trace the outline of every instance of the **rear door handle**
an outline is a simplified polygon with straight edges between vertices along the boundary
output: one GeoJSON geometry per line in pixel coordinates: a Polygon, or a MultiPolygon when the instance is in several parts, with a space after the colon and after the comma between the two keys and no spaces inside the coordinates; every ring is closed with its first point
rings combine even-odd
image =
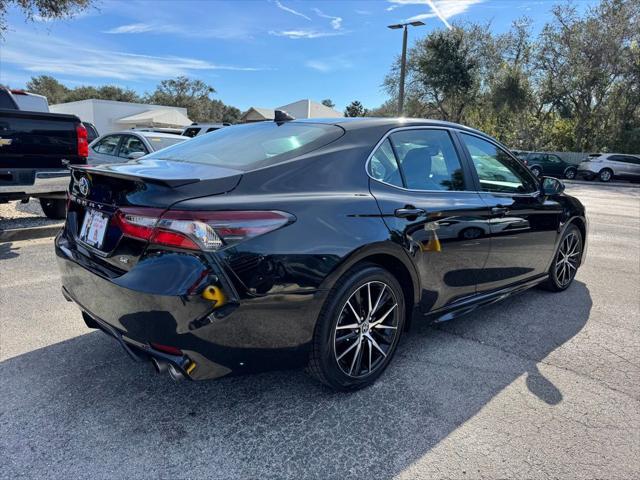
{"type": "Polygon", "coordinates": [[[492,214],[497,215],[503,215],[507,213],[508,213],[509,209],[508,208],[501,205],[497,205],[497,206],[491,208],[491,210],[492,214]]]}
{"type": "Polygon", "coordinates": [[[422,216],[426,214],[425,210],[420,208],[416,208],[412,206],[407,206],[404,208],[395,209],[394,213],[395,217],[404,218],[417,217],[422,216]]]}

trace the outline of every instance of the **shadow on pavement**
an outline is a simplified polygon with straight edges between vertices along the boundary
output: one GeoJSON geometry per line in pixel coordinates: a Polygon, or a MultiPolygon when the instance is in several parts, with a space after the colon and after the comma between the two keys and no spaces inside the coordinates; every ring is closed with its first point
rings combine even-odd
{"type": "Polygon", "coordinates": [[[0,244],[0,260],[10,259],[15,258],[19,256],[19,247],[12,247],[12,242],[4,242],[0,244]]]}
{"type": "Polygon", "coordinates": [[[98,331],[0,362],[0,380],[3,392],[0,407],[0,447],[7,476],[106,476],[226,478],[317,477],[387,477],[400,473],[473,416],[513,381],[525,374],[529,392],[553,407],[563,401],[563,393],[539,372],[536,364],[577,334],[587,322],[592,304],[588,288],[578,281],[567,291],[559,295],[533,290],[447,323],[433,325],[417,324],[405,338],[393,363],[375,386],[350,394],[334,393],[316,383],[300,371],[288,371],[202,382],[173,383],[165,376],[155,376],[150,366],[131,363],[115,342],[98,331]]]}

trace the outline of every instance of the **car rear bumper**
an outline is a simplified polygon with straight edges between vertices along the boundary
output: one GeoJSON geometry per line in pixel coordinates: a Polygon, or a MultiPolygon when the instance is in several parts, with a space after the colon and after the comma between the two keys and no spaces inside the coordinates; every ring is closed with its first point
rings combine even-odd
{"type": "Polygon", "coordinates": [[[128,350],[141,357],[156,357],[178,366],[188,378],[196,380],[217,378],[230,374],[301,366],[306,361],[316,319],[322,303],[322,292],[316,291],[240,298],[222,270],[208,267],[206,271],[213,271],[194,288],[193,275],[193,255],[177,252],[140,262],[128,272],[116,278],[108,278],[86,265],[84,257],[73,248],[61,233],[56,239],[56,252],[62,279],[63,292],[66,298],[73,301],[102,329],[114,337],[128,350]],[[219,285],[223,289],[228,302],[219,308],[201,295],[207,283],[219,285]],[[183,356],[165,356],[150,344],[159,344],[181,349],[183,356]],[[162,282],[152,280],[162,275],[166,274],[162,282]],[[153,286],[163,284],[162,291],[153,286]],[[180,261],[185,268],[176,268],[180,261]],[[190,257],[190,261],[179,257],[190,257]]]}
{"type": "Polygon", "coordinates": [[[40,195],[50,193],[62,193],[66,191],[68,187],[70,179],[70,171],[66,169],[51,169],[45,170],[23,169],[10,169],[6,170],[0,170],[2,177],[0,181],[0,195],[19,194],[24,194],[25,196],[36,195],[40,195]]]}

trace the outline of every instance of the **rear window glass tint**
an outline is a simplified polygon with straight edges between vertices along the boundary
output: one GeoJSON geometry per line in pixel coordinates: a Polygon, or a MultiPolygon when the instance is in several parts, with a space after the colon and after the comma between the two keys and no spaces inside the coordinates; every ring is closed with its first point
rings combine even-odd
{"type": "Polygon", "coordinates": [[[249,170],[282,162],[306,153],[325,145],[342,136],[343,131],[340,127],[323,124],[260,122],[259,123],[240,125],[223,128],[198,137],[147,157],[173,161],[207,164],[242,170],[249,170]]]}
{"type": "Polygon", "coordinates": [[[184,141],[188,139],[176,135],[175,138],[166,137],[146,136],[147,140],[152,147],[154,151],[162,149],[176,144],[184,141]]]}

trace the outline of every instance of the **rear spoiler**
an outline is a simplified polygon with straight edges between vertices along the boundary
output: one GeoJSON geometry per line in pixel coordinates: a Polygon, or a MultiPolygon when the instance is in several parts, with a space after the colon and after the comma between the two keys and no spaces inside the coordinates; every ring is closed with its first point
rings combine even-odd
{"type": "Polygon", "coordinates": [[[153,176],[147,176],[136,174],[110,170],[101,166],[91,165],[68,165],[68,167],[72,172],[76,171],[81,171],[89,175],[93,173],[101,175],[133,181],[142,181],[148,183],[158,184],[173,188],[201,181],[201,178],[182,178],[176,179],[164,178],[160,178],[153,176]]]}

